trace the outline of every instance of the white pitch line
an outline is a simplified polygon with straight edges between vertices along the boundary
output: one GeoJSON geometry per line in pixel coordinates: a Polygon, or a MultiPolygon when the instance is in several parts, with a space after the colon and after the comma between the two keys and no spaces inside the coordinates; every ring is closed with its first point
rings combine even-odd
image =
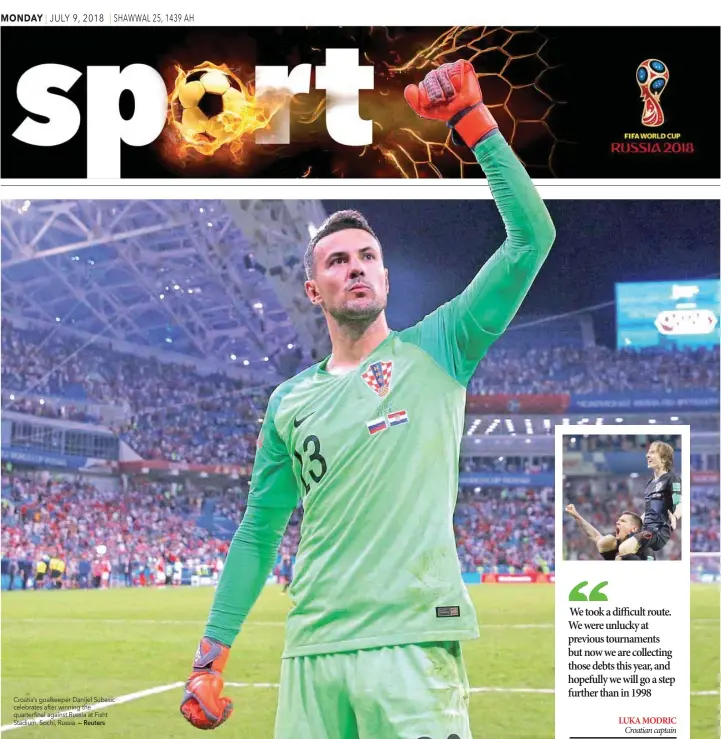
{"type": "MultiPolygon", "coordinates": [[[[59,711],[52,715],[22,720],[28,722],[20,725],[11,724],[0,726],[0,732],[8,731],[21,728],[25,726],[41,724],[61,718],[57,713],[62,713],[64,717],[80,715],[104,708],[110,707],[182,687],[185,682],[177,682],[170,684],[156,687],[121,696],[110,702],[104,702],[92,705],[86,708],[74,709],[67,711],[59,711]]],[[[555,694],[555,689],[514,688],[498,687],[470,687],[470,693],[555,694]]],[[[260,683],[226,682],[226,687],[270,689],[279,689],[279,683],[260,683]]],[[[720,691],[699,691],[691,692],[691,696],[718,696],[720,691]]],[[[18,706],[18,711],[24,710],[18,706]]]]}
{"type": "MultiPolygon", "coordinates": [[[[25,726],[45,723],[67,717],[80,715],[101,709],[160,693],[183,686],[185,682],[178,682],[170,684],[156,687],[121,696],[115,699],[111,702],[103,702],[92,705],[86,708],[72,709],[65,711],[58,711],[49,716],[45,716],[21,720],[28,722],[20,725],[11,724],[0,726],[0,732],[21,728],[25,726]],[[56,714],[64,714],[60,717],[56,714]]],[[[23,711],[22,704],[18,704],[14,710],[23,711]]]]}

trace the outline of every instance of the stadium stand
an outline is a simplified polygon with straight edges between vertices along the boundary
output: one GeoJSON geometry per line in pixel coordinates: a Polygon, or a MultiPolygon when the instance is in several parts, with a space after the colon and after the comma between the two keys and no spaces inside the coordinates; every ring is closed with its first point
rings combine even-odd
{"type": "Polygon", "coordinates": [[[534,571],[554,567],[554,495],[551,487],[538,490],[522,488],[506,488],[499,490],[476,488],[461,488],[454,519],[458,555],[464,572],[522,572],[530,569],[534,571]]]}
{"type": "Polygon", "coordinates": [[[682,351],[661,351],[650,349],[617,351],[601,346],[588,347],[559,346],[551,348],[518,350],[491,349],[479,367],[469,386],[469,393],[481,395],[499,393],[575,393],[579,394],[642,390],[670,393],[680,389],[703,389],[719,387],[719,348],[682,351]]]}
{"type": "Polygon", "coordinates": [[[129,567],[132,584],[139,584],[140,573],[159,560],[187,562],[197,560],[210,566],[227,552],[229,537],[218,538],[202,526],[203,520],[220,503],[222,512],[239,522],[244,507],[229,495],[218,497],[210,491],[171,495],[170,486],[149,483],[137,484],[128,490],[102,489],[87,481],[57,478],[36,474],[31,477],[3,475],[3,514],[2,545],[3,559],[16,560],[21,571],[20,563],[29,562],[31,570],[43,556],[63,558],[67,564],[65,579],[67,586],[81,586],[82,563],[90,567],[107,562],[113,573],[125,575],[129,567]]]}
{"type": "MultiPolygon", "coordinates": [[[[620,452],[638,452],[646,450],[651,439],[645,436],[621,434],[617,435],[605,435],[589,434],[568,438],[568,451],[585,452],[607,451],[620,452]]],[[[671,435],[658,434],[653,436],[653,440],[664,441],[674,446],[679,438],[671,435]]]]}
{"type": "MultiPolygon", "coordinates": [[[[31,477],[3,475],[4,524],[1,538],[5,571],[11,561],[16,562],[15,572],[32,569],[43,556],[63,558],[67,564],[65,582],[67,587],[93,586],[93,578],[80,579],[82,572],[107,562],[115,584],[141,584],[140,576],[148,566],[153,572],[157,561],[202,564],[211,567],[227,553],[228,543],[245,512],[247,494],[234,491],[205,490],[171,495],[168,485],[143,483],[126,490],[103,490],[86,481],[64,479],[35,474],[31,477]]],[[[518,488],[497,489],[461,488],[454,520],[458,551],[464,572],[511,572],[554,567],[553,490],[518,488]]],[[[295,556],[300,538],[302,507],[297,507],[281,542],[281,549],[295,556]]]]}
{"type": "MultiPolygon", "coordinates": [[[[200,375],[189,367],[118,352],[106,346],[87,345],[71,336],[16,328],[4,318],[2,326],[2,382],[5,409],[40,416],[98,423],[99,419],[79,406],[84,401],[122,407],[123,415],[112,427],[142,458],[209,463],[252,462],[255,439],[272,386],[254,390],[245,387],[243,381],[220,374],[200,375]],[[19,395],[31,388],[38,400],[19,395]],[[8,398],[15,390],[19,396],[14,399],[8,398]]],[[[699,389],[719,388],[719,348],[685,352],[625,351],[616,352],[603,347],[582,348],[572,345],[547,349],[515,350],[491,349],[469,385],[469,394],[521,393],[592,392],[644,389],[668,394],[680,388],[699,389]]]]}
{"type": "Polygon", "coordinates": [[[721,521],[719,507],[720,490],[718,484],[714,486],[708,486],[692,485],[690,499],[690,509],[691,551],[700,553],[707,552],[718,553],[721,549],[720,535],[721,531],[721,521]]]}
{"type": "MultiPolygon", "coordinates": [[[[118,351],[107,343],[92,343],[49,329],[18,328],[4,318],[2,325],[2,386],[4,409],[29,416],[105,425],[143,459],[192,464],[252,464],[256,439],[272,386],[247,387],[243,381],[220,372],[201,374],[191,365],[169,363],[118,351]]],[[[185,482],[172,494],[170,484],[126,477],[125,487],[102,485],[86,477],[54,477],[50,470],[36,467],[35,471],[16,470],[3,475],[2,566],[5,579],[22,588],[31,580],[36,562],[45,555],[66,558],[65,586],[149,585],[168,578],[179,562],[187,572],[218,576],[230,540],[245,511],[247,479],[239,480],[230,488],[216,482],[185,482]]],[[[492,349],[469,384],[469,394],[633,391],[641,389],[669,395],[678,389],[719,389],[719,349],[684,352],[620,351],[582,345],[570,327],[566,340],[554,348],[513,346],[513,341],[492,349]]],[[[547,571],[554,568],[553,489],[520,485],[494,487],[461,485],[454,521],[458,554],[464,573],[547,571]]],[[[692,552],[719,552],[719,492],[717,483],[692,488],[690,514],[692,552]]],[[[462,456],[460,473],[529,474],[554,472],[553,456],[506,456],[462,456]]],[[[600,506],[592,502],[582,486],[573,493],[578,510],[602,531],[610,531],[620,510],[639,508],[639,501],[630,494],[628,482],[618,481],[600,506]]],[[[624,440],[579,435],[573,451],[639,451],[645,442],[624,436],[624,440]]],[[[280,550],[296,554],[303,512],[299,506],[285,534],[280,550]]],[[[566,544],[571,556],[590,557],[582,534],[574,530],[566,544]]],[[[669,557],[679,556],[677,541],[667,544],[669,557]]]]}
{"type": "Polygon", "coordinates": [[[71,336],[15,328],[4,319],[2,329],[2,379],[5,409],[39,416],[98,423],[101,419],[66,403],[86,401],[123,407],[125,416],[110,426],[143,458],[207,463],[246,462],[253,458],[259,423],[267,403],[269,389],[248,392],[242,381],[221,374],[201,375],[188,366],[161,363],[157,360],[113,351],[104,346],[91,345],[83,348],[83,342],[71,336]],[[31,388],[36,395],[46,396],[36,400],[19,397],[13,400],[9,398],[11,391],[23,392],[31,388]]]}

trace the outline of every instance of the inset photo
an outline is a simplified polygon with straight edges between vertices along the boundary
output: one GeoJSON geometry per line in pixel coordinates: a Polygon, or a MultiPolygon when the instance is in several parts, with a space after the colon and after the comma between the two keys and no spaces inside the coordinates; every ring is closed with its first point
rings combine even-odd
{"type": "Polygon", "coordinates": [[[587,560],[600,559],[618,561],[680,560],[682,556],[683,511],[688,505],[681,476],[682,437],[677,426],[671,434],[637,434],[616,426],[613,434],[588,432],[566,433],[562,436],[563,514],[562,535],[563,560],[587,560]]]}

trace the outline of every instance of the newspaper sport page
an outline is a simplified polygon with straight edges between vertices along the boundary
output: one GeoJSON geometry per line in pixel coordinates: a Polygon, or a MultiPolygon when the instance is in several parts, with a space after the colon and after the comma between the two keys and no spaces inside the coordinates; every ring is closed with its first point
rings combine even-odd
{"type": "Polygon", "coordinates": [[[719,13],[697,0],[672,9],[610,1],[601,5],[470,3],[248,4],[31,2],[0,9],[0,393],[1,403],[0,733],[19,739],[191,739],[208,730],[232,739],[711,739],[721,736],[720,156],[719,13]]]}

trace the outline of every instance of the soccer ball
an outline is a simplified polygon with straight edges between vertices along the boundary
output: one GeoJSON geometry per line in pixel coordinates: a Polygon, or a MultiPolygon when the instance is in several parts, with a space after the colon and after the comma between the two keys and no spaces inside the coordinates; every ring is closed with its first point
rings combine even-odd
{"type": "Polygon", "coordinates": [[[237,136],[237,122],[248,103],[237,81],[230,75],[218,69],[201,68],[191,71],[178,87],[172,108],[173,118],[185,138],[189,140],[203,139],[220,144],[237,136]]]}

